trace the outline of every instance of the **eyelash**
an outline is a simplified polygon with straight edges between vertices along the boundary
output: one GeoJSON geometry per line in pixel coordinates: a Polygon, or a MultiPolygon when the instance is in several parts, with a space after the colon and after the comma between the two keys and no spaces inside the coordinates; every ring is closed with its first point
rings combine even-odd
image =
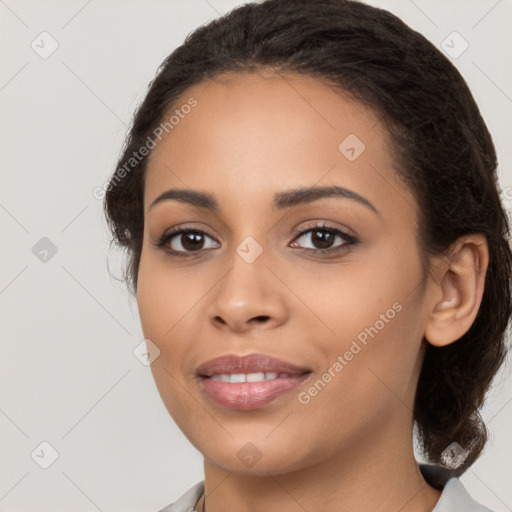
{"type": "MultiPolygon", "coordinates": [[[[315,225],[302,228],[297,230],[298,234],[294,237],[293,241],[295,241],[304,235],[311,232],[320,231],[339,236],[346,242],[337,246],[326,249],[318,249],[302,248],[304,251],[325,254],[329,254],[339,252],[345,248],[358,244],[357,238],[337,228],[323,224],[313,224],[315,225]]],[[[192,257],[201,252],[202,248],[196,251],[180,251],[165,249],[165,247],[172,239],[178,235],[189,233],[193,233],[205,235],[214,240],[209,234],[202,230],[190,227],[178,227],[166,233],[154,244],[158,248],[163,249],[170,257],[192,257]]]]}

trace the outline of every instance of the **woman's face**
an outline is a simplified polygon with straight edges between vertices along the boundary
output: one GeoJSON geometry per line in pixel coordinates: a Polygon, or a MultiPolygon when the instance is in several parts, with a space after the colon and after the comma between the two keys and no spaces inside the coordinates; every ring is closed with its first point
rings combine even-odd
{"type": "Polygon", "coordinates": [[[176,104],[175,118],[152,152],[145,181],[145,225],[137,297],[143,333],[161,352],[150,367],[167,410],[194,446],[212,463],[229,471],[258,474],[290,472],[335,457],[345,462],[371,445],[375,451],[387,450],[400,434],[410,444],[413,399],[423,355],[421,342],[426,320],[425,292],[416,238],[417,205],[411,192],[399,181],[388,150],[387,135],[376,114],[342,96],[313,78],[295,75],[253,74],[238,75],[229,73],[188,89],[176,104]],[[242,356],[254,353],[283,360],[299,368],[282,376],[268,375],[269,366],[204,370],[205,362],[226,355],[242,356]],[[212,374],[260,373],[249,378],[255,382],[223,382],[212,374]],[[185,228],[196,232],[175,235],[157,248],[160,239],[171,231],[185,228]],[[211,204],[186,196],[192,192],[208,195],[211,204]],[[184,191],[180,194],[152,203],[170,189],[184,191]],[[318,188],[320,193],[291,194],[292,190],[318,188]],[[339,194],[325,194],[329,187],[338,187],[339,194]]]}

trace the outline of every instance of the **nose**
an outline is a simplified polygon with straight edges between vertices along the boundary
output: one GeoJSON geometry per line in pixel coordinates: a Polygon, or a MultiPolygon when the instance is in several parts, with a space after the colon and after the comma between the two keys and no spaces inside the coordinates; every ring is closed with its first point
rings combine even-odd
{"type": "Polygon", "coordinates": [[[208,317],[216,329],[240,333],[250,330],[262,330],[275,328],[285,323],[288,317],[288,310],[285,289],[282,284],[266,266],[266,259],[263,254],[251,263],[246,262],[237,254],[230,260],[231,268],[221,280],[210,297],[211,301],[208,308],[208,317]]]}

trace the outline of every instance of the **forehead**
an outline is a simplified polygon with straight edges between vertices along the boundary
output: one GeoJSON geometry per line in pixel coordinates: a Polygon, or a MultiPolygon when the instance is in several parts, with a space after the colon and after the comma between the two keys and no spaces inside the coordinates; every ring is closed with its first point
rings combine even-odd
{"type": "Polygon", "coordinates": [[[335,184],[357,189],[364,188],[367,197],[382,194],[382,181],[400,188],[388,146],[388,135],[380,121],[377,113],[350,98],[348,94],[333,88],[317,79],[304,75],[264,72],[248,74],[228,73],[220,75],[213,80],[194,85],[182,94],[164,120],[174,113],[176,121],[152,151],[148,166],[145,187],[145,207],[164,189],[174,187],[208,190],[220,195],[232,193],[242,194],[245,201],[273,196],[275,191],[292,187],[335,184]],[[193,108],[180,108],[191,103],[191,99],[196,102],[193,108]]]}

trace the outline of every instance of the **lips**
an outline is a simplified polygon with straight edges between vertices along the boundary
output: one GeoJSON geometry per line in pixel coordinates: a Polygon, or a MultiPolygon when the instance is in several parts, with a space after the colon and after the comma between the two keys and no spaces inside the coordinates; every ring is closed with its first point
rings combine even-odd
{"type": "Polygon", "coordinates": [[[299,366],[283,360],[274,358],[266,355],[253,353],[245,356],[228,355],[219,357],[201,364],[196,370],[199,380],[199,386],[206,397],[225,408],[245,411],[260,408],[299,387],[307,380],[312,372],[309,368],[299,366]]]}
{"type": "Polygon", "coordinates": [[[274,372],[279,374],[285,373],[291,376],[297,376],[302,375],[311,371],[308,367],[301,367],[286,361],[262,354],[256,353],[252,353],[244,356],[228,355],[222,356],[208,361],[202,364],[196,369],[197,376],[210,377],[217,374],[246,374],[263,372],[264,373],[274,372]]]}

